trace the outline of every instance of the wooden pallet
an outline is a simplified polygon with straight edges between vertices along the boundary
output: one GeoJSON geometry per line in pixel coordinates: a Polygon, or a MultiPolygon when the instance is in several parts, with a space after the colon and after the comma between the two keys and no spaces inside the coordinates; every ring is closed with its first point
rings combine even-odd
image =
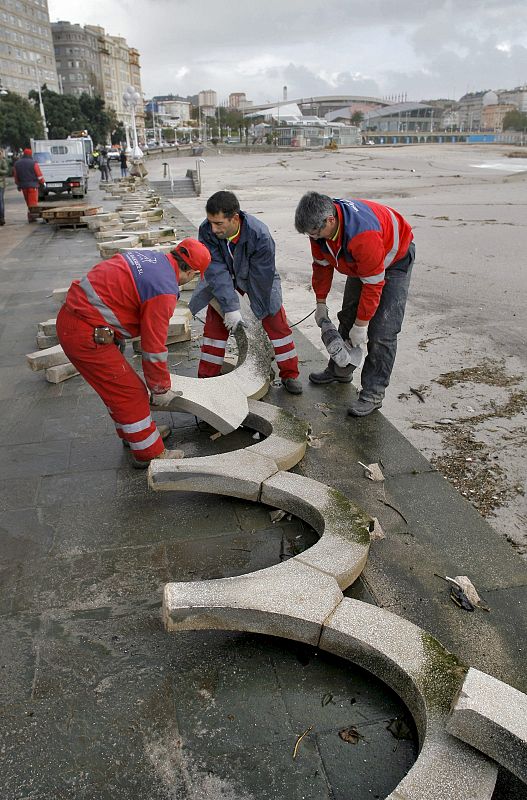
{"type": "Polygon", "coordinates": [[[58,227],[86,227],[88,223],[88,218],[100,212],[101,208],[97,206],[87,206],[85,203],[80,205],[57,206],[42,210],[41,215],[46,222],[58,227]]]}

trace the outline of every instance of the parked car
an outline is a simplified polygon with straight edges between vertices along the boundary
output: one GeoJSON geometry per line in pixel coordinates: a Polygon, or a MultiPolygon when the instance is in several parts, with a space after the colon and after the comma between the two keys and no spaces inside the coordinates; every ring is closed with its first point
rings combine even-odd
{"type": "Polygon", "coordinates": [[[118,160],[120,157],[120,148],[116,148],[112,147],[107,150],[107,155],[109,160],[118,160]]]}

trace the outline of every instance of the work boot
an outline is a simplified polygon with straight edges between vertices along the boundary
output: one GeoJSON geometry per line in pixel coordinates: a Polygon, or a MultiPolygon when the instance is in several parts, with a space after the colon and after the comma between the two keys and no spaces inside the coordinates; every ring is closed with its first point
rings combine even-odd
{"type": "Polygon", "coordinates": [[[282,379],[282,384],[286,390],[288,392],[294,395],[298,395],[302,394],[303,390],[302,384],[298,378],[287,377],[282,379]]]}
{"type": "Polygon", "coordinates": [[[153,460],[164,459],[180,459],[184,458],[184,451],[180,450],[165,450],[157,456],[150,460],[142,461],[137,459],[132,455],[132,464],[135,469],[147,469],[153,460]]]}
{"type": "MultiPolygon", "coordinates": [[[[167,439],[171,433],[171,428],[167,425],[161,424],[157,425],[157,429],[163,441],[167,439]]],[[[130,444],[128,440],[122,438],[122,443],[124,448],[130,448],[130,444]]]]}
{"type": "Polygon", "coordinates": [[[352,416],[361,417],[366,416],[373,412],[373,411],[382,407],[382,401],[367,400],[362,398],[360,396],[352,402],[348,409],[348,414],[352,416]]]}
{"type": "Polygon", "coordinates": [[[309,381],[317,385],[329,384],[333,382],[347,383],[351,383],[354,369],[353,364],[346,367],[338,367],[332,359],[329,359],[327,367],[322,372],[313,372],[309,374],[309,381]]]}

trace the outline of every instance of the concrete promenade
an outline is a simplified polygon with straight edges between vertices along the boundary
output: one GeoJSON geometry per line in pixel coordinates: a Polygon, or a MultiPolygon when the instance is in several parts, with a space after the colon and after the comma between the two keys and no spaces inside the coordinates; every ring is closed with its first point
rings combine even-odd
{"type": "MultiPolygon", "coordinates": [[[[145,473],[133,471],[101,401],[79,376],[54,386],[26,367],[25,354],[34,351],[37,323],[56,315],[50,293],[84,273],[99,257],[90,233],[26,224],[20,195],[7,194],[7,225],[1,230],[0,333],[0,457],[3,463],[0,484],[0,795],[3,800],[217,800],[384,799],[416,758],[415,731],[406,711],[394,693],[351,664],[294,642],[248,634],[199,632],[169,635],[162,628],[159,614],[162,585],[168,581],[200,580],[241,574],[274,564],[312,545],[315,534],[295,518],[271,524],[269,508],[230,498],[191,493],[155,494],[147,489],[145,473]],[[293,747],[304,732],[295,757],[293,747]]],[[[379,412],[361,421],[345,417],[350,386],[309,387],[306,373],[324,364],[322,353],[297,329],[295,336],[302,362],[305,393],[296,399],[273,385],[266,399],[312,423],[312,445],[296,471],[336,487],[380,521],[387,538],[373,542],[364,574],[346,594],[386,608],[428,630],[463,661],[527,693],[526,646],[527,568],[519,555],[379,412]],[[466,613],[449,601],[447,585],[434,575],[468,574],[492,612],[466,613]],[[381,462],[386,479],[382,486],[367,480],[359,463],[381,462]]],[[[171,443],[190,456],[230,451],[254,443],[246,430],[210,441],[212,430],[186,414],[158,414],[175,428],[171,443]]],[[[196,375],[201,325],[196,323],[192,342],[170,346],[169,368],[183,374],[196,375]]],[[[501,770],[493,800],[526,800],[526,787],[501,770]]],[[[88,199],[99,202],[101,195],[95,188],[88,199]]]]}

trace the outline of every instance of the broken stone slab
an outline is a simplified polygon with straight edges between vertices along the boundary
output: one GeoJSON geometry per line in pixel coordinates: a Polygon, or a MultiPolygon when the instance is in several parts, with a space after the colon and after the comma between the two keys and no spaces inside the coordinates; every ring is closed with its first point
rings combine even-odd
{"type": "Polygon", "coordinates": [[[269,458],[253,453],[248,448],[218,455],[185,459],[177,463],[171,459],[153,459],[149,467],[148,480],[150,487],[157,491],[190,491],[226,495],[254,501],[259,499],[262,482],[277,471],[277,465],[269,458]]]}
{"type": "Polygon", "coordinates": [[[167,630],[174,631],[209,629],[228,630],[241,630],[287,638],[316,645],[323,622],[343,597],[340,590],[332,577],[316,571],[291,559],[268,569],[236,577],[202,582],[168,583],[164,586],[163,619],[167,630]]]}
{"type": "Polygon", "coordinates": [[[52,298],[55,303],[60,306],[64,303],[67,293],[69,289],[69,285],[68,287],[64,287],[58,288],[52,291],[52,298]]]}
{"type": "Polygon", "coordinates": [[[148,230],[144,220],[137,220],[139,221],[122,223],[122,230],[128,232],[133,232],[137,235],[139,235],[143,232],[145,232],[148,230]]]}
{"type": "Polygon", "coordinates": [[[527,696],[509,685],[474,668],[470,668],[454,705],[447,727],[450,733],[488,756],[514,774],[523,782],[527,784],[527,696]]]}
{"type": "Polygon", "coordinates": [[[163,229],[156,229],[136,234],[140,237],[143,247],[149,244],[156,244],[168,241],[176,241],[176,232],[174,228],[167,228],[163,229]]]}
{"type": "Polygon", "coordinates": [[[48,336],[56,335],[56,318],[51,318],[38,324],[38,333],[48,336]]]}
{"type": "Polygon", "coordinates": [[[130,236],[130,232],[126,231],[122,228],[115,228],[111,230],[101,231],[97,231],[94,236],[94,237],[97,242],[104,243],[128,238],[130,236]]]}
{"type": "Polygon", "coordinates": [[[98,214],[91,217],[87,219],[87,225],[89,230],[93,232],[99,230],[103,225],[107,226],[113,223],[121,224],[117,213],[110,212],[98,214]]]}
{"type": "Polygon", "coordinates": [[[253,429],[267,438],[246,449],[252,452],[272,459],[276,464],[278,469],[285,471],[290,469],[298,463],[305,455],[309,425],[283,409],[268,403],[264,403],[254,400],[248,400],[249,413],[244,422],[244,426],[253,429]]]}
{"type": "Polygon", "coordinates": [[[139,243],[139,236],[129,236],[119,239],[115,239],[112,241],[100,243],[98,247],[100,253],[103,258],[108,258],[118,253],[123,249],[134,249],[139,243]]]}
{"type": "Polygon", "coordinates": [[[407,705],[415,721],[421,745],[418,760],[386,800],[491,800],[497,775],[496,765],[481,754],[449,734],[446,729],[450,707],[464,680],[467,668],[451,654],[430,634],[389,611],[360,601],[344,598],[338,607],[325,621],[319,643],[320,648],[350,661],[371,672],[391,687],[407,705]]]}
{"type": "Polygon", "coordinates": [[[372,519],[336,489],[301,475],[281,471],[263,481],[260,501],[293,514],[311,525],[320,536],[319,541],[307,550],[296,556],[296,560],[333,576],[343,590],[352,584],[362,572],[367,560],[370,546],[369,525],[372,519]]]}
{"type": "Polygon", "coordinates": [[[186,411],[208,422],[223,434],[227,434],[238,428],[249,414],[248,398],[257,399],[268,391],[272,349],[261,324],[254,316],[247,302],[242,298],[243,314],[247,324],[246,328],[239,326],[235,334],[239,353],[238,366],[227,374],[207,379],[207,380],[171,374],[171,388],[179,393],[166,408],[167,411],[186,411]]]}
{"type": "Polygon", "coordinates": [[[38,332],[36,338],[36,342],[37,346],[40,350],[49,348],[58,344],[58,339],[57,335],[48,335],[38,332]]]}
{"type": "Polygon", "coordinates": [[[27,363],[31,370],[37,371],[63,364],[69,363],[69,360],[60,345],[55,346],[44,350],[40,350],[26,355],[27,363]]]}
{"type": "Polygon", "coordinates": [[[79,374],[75,366],[70,362],[45,369],[45,377],[48,382],[56,384],[64,381],[79,374]]]}

